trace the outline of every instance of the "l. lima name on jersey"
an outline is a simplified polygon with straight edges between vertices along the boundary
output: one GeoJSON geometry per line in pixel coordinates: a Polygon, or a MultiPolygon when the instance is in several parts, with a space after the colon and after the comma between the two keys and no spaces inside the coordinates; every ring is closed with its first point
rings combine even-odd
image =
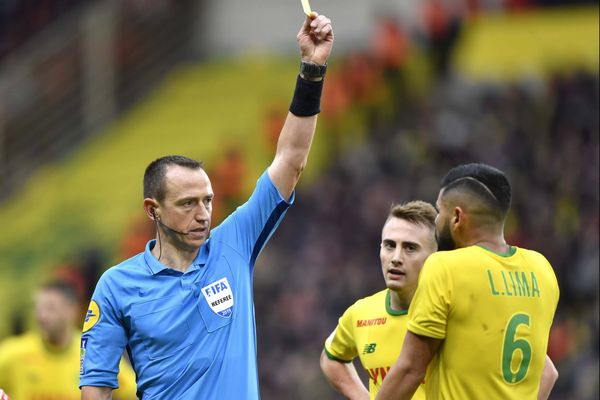
{"type": "Polygon", "coordinates": [[[488,269],[487,272],[491,293],[494,296],[505,296],[510,297],[514,296],[521,297],[540,297],[540,288],[534,272],[514,271],[509,271],[503,270],[499,272],[494,272],[488,269]]]}

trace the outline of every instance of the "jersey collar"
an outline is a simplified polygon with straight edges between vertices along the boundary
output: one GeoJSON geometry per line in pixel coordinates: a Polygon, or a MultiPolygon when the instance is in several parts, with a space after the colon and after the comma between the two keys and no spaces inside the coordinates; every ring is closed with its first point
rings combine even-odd
{"type": "MultiPolygon", "coordinates": [[[[144,259],[152,275],[156,275],[162,271],[169,268],[158,261],[154,256],[151,251],[155,245],[156,241],[157,240],[153,239],[148,241],[144,252],[144,259]]],[[[210,246],[210,238],[202,246],[199,252],[194,261],[190,267],[187,272],[195,270],[202,266],[206,264],[208,257],[209,250],[210,246]]]]}
{"type": "Polygon", "coordinates": [[[391,292],[388,288],[386,295],[385,304],[387,313],[393,316],[406,315],[408,312],[408,310],[398,310],[392,309],[391,304],[391,292]]]}
{"type": "Polygon", "coordinates": [[[500,253],[490,249],[486,247],[481,245],[476,245],[479,247],[483,249],[493,253],[499,256],[507,258],[512,256],[516,253],[517,249],[517,247],[513,246],[509,246],[509,251],[507,252],[500,253]]]}

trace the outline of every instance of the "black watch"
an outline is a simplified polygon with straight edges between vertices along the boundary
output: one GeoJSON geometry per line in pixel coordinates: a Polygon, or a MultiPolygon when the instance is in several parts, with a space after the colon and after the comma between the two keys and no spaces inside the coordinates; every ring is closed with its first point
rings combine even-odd
{"type": "Polygon", "coordinates": [[[305,79],[309,80],[319,78],[324,78],[327,69],[327,65],[318,65],[313,63],[302,61],[300,67],[300,75],[305,79]]]}

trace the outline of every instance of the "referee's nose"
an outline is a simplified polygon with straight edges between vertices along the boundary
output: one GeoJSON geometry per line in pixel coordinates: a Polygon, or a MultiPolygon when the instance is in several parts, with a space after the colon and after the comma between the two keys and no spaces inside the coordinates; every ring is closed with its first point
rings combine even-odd
{"type": "Polygon", "coordinates": [[[210,222],[211,214],[211,207],[208,205],[202,202],[200,202],[200,203],[196,209],[196,211],[194,217],[197,222],[206,223],[210,222]]]}

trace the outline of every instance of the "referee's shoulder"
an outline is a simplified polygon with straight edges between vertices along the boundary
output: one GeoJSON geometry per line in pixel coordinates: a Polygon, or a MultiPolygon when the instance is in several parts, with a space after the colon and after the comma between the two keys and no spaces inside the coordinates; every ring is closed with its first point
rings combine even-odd
{"type": "Polygon", "coordinates": [[[101,276],[100,280],[111,280],[111,281],[124,279],[132,276],[138,274],[147,272],[147,268],[145,264],[144,253],[139,253],[119,263],[108,268],[101,276]]]}

